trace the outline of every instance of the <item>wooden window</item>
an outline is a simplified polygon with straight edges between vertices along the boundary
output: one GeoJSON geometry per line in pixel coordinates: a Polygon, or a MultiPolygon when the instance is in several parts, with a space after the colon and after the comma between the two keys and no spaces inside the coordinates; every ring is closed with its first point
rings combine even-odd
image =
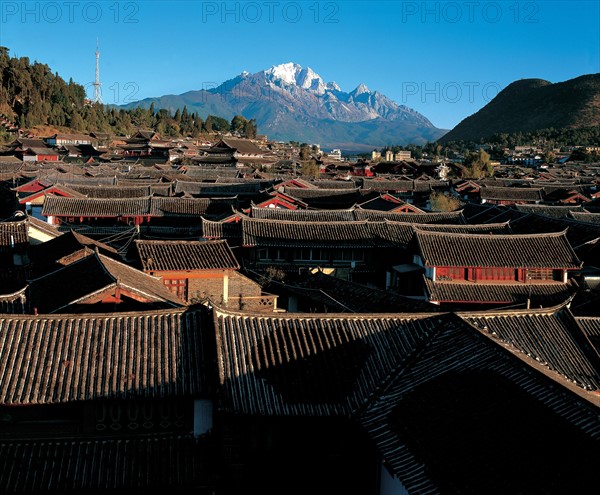
{"type": "Polygon", "coordinates": [[[553,269],[537,268],[535,269],[528,269],[527,275],[529,280],[553,280],[553,269]]]}

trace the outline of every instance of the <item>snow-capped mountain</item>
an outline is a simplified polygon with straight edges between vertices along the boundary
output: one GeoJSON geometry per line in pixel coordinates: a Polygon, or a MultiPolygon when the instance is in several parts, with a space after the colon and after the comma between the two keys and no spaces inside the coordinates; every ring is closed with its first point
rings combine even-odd
{"type": "Polygon", "coordinates": [[[297,86],[319,95],[323,95],[327,91],[340,91],[339,87],[335,82],[325,83],[322,78],[309,67],[303,69],[300,65],[293,63],[287,63],[274,66],[267,70],[263,71],[267,80],[269,85],[280,87],[293,86],[297,86]]]}
{"type": "Polygon", "coordinates": [[[434,127],[428,119],[411,108],[398,104],[377,91],[371,91],[365,84],[361,84],[347,94],[334,82],[327,82],[312,69],[291,62],[273,66],[268,69],[252,74],[247,71],[213,89],[188,92],[178,96],[170,95],[157,98],[150,98],[126,106],[130,107],[141,106],[148,107],[153,101],[156,108],[166,108],[172,111],[185,105],[189,111],[194,111],[205,117],[210,114],[230,119],[237,114],[256,119],[259,132],[275,139],[319,143],[323,146],[350,149],[371,148],[391,144],[423,143],[434,140],[443,135],[445,131],[434,127]]]}

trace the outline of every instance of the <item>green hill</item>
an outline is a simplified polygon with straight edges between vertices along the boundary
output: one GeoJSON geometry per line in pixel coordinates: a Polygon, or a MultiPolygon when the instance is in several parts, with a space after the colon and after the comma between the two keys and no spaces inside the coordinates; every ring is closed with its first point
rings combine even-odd
{"type": "Polygon", "coordinates": [[[539,79],[524,79],[511,83],[483,108],[461,122],[453,129],[441,138],[441,142],[464,140],[478,141],[499,133],[529,132],[544,129],[580,128],[600,125],[600,74],[589,74],[559,83],[553,83],[539,79]]]}

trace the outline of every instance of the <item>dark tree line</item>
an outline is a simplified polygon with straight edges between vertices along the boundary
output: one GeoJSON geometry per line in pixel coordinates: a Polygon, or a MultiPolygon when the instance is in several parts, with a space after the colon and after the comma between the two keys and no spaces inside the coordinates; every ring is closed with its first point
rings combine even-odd
{"type": "Polygon", "coordinates": [[[128,135],[141,128],[154,130],[164,137],[198,137],[203,134],[216,132],[223,133],[231,131],[244,137],[255,138],[257,131],[255,119],[248,120],[241,116],[235,116],[231,122],[219,116],[208,115],[204,120],[195,112],[189,112],[187,108],[177,109],[174,114],[165,109],[155,110],[153,103],[147,108],[123,109],[91,102],[86,97],[84,86],[71,81],[66,82],[46,65],[36,62],[31,63],[28,57],[10,57],[8,48],[0,46],[0,113],[12,119],[17,126],[26,129],[41,125],[47,125],[57,127],[67,127],[78,132],[108,132],[121,135],[128,135]]]}

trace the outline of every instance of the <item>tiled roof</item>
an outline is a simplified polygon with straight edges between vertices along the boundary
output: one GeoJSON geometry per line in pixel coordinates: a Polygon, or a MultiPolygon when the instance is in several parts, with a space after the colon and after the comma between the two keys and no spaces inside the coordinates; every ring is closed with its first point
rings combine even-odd
{"type": "Polygon", "coordinates": [[[508,234],[512,233],[509,222],[502,222],[500,223],[474,224],[450,224],[446,225],[442,224],[418,224],[414,225],[415,230],[428,231],[452,233],[471,234],[508,234]]]}
{"type": "Polygon", "coordinates": [[[73,198],[49,196],[45,198],[42,215],[47,216],[99,217],[146,216],[150,215],[150,198],[129,198],[125,199],[117,198],[106,199],[90,198],[73,198]]]}
{"type": "Polygon", "coordinates": [[[595,391],[600,389],[600,357],[578,325],[576,320],[567,308],[558,309],[552,308],[545,311],[531,311],[523,310],[512,315],[500,312],[490,312],[478,314],[460,313],[461,318],[478,328],[488,333],[500,341],[508,344],[564,378],[582,388],[595,391]]]}
{"type": "Polygon", "coordinates": [[[480,188],[480,198],[488,200],[529,201],[542,201],[544,194],[544,190],[541,188],[527,188],[505,187],[497,187],[488,186],[480,188]]]}
{"type": "Polygon", "coordinates": [[[210,270],[239,269],[239,264],[225,240],[203,241],[160,241],[136,240],[135,244],[138,256],[145,271],[155,272],[160,271],[210,270]]]}
{"type": "Polygon", "coordinates": [[[14,292],[7,294],[0,294],[0,313],[13,313],[22,314],[26,312],[26,302],[27,298],[26,293],[27,287],[23,287],[23,288],[14,292]]]}
{"type": "Polygon", "coordinates": [[[569,493],[575,482],[584,492],[595,480],[595,460],[600,454],[598,408],[535,370],[534,359],[526,357],[520,359],[489,337],[458,323],[444,325],[423,351],[392,377],[380,393],[358,418],[377,446],[387,470],[398,478],[409,493],[569,493]],[[560,438],[561,447],[570,455],[557,455],[555,448],[560,438]]]}
{"type": "Polygon", "coordinates": [[[152,302],[171,306],[184,304],[165,287],[159,279],[148,275],[140,271],[102,255],[93,253],[81,259],[43,276],[30,281],[30,308],[36,308],[39,313],[51,313],[58,312],[90,297],[100,294],[104,291],[113,290],[117,287],[122,287],[152,302]]]}
{"type": "Polygon", "coordinates": [[[239,413],[320,416],[349,413],[364,404],[392,372],[399,369],[424,346],[439,327],[442,317],[436,316],[400,314],[394,315],[340,315],[288,314],[284,316],[270,316],[228,312],[215,308],[214,315],[215,319],[219,376],[228,409],[239,413]]]}
{"type": "Polygon", "coordinates": [[[316,221],[322,222],[343,221],[352,221],[356,220],[354,213],[355,209],[325,210],[291,210],[283,208],[266,208],[251,206],[251,218],[290,221],[307,221],[311,222],[316,221]]]}
{"type": "Polygon", "coordinates": [[[545,234],[519,235],[495,235],[446,233],[417,230],[416,237],[418,248],[426,266],[492,267],[527,268],[552,268],[575,269],[580,268],[581,264],[565,236],[565,232],[545,234]]]}
{"type": "Polygon", "coordinates": [[[202,215],[209,213],[208,208],[216,204],[223,206],[218,211],[225,211],[230,210],[229,204],[223,203],[216,203],[208,198],[188,198],[166,197],[152,197],[150,206],[151,216],[155,217],[184,216],[200,217],[202,215]]]}
{"type": "Polygon", "coordinates": [[[573,220],[566,218],[554,218],[544,215],[528,214],[524,214],[520,212],[515,212],[517,215],[515,219],[510,213],[496,217],[496,221],[510,220],[510,224],[514,233],[526,235],[549,232],[561,232],[566,230],[566,236],[570,243],[576,251],[583,245],[600,237],[600,225],[573,220]]]}
{"type": "Polygon", "coordinates": [[[152,192],[150,186],[123,186],[119,185],[115,186],[95,186],[71,185],[70,188],[90,198],[138,198],[151,196],[152,192]]]}
{"type": "Polygon", "coordinates": [[[69,231],[45,242],[29,247],[29,256],[34,265],[43,265],[47,266],[86,247],[93,250],[98,249],[104,253],[117,254],[117,250],[112,247],[76,232],[69,231]]]}
{"type": "Polygon", "coordinates": [[[584,317],[580,316],[576,316],[575,319],[577,323],[592,345],[600,355],[600,317],[596,316],[594,317],[588,316],[584,317]]]}
{"type": "Polygon", "coordinates": [[[28,244],[29,240],[28,227],[27,220],[19,220],[21,221],[0,222],[0,253],[14,250],[13,249],[13,245],[18,248],[28,244]]]}
{"type": "Polygon", "coordinates": [[[569,285],[557,282],[543,284],[539,283],[532,284],[518,283],[486,283],[433,281],[429,279],[425,279],[426,288],[429,300],[437,302],[472,303],[518,304],[526,306],[528,299],[532,307],[550,307],[564,302],[572,296],[572,289],[569,285]]]}
{"type": "Polygon", "coordinates": [[[30,216],[28,219],[28,231],[35,230],[41,231],[45,234],[51,237],[57,237],[61,235],[61,234],[56,227],[34,217],[30,216]]]}
{"type": "Polygon", "coordinates": [[[214,221],[201,216],[202,234],[203,237],[209,239],[225,239],[229,241],[230,245],[238,245],[241,243],[243,235],[242,230],[242,225],[241,221],[236,222],[214,221]]]}
{"type": "Polygon", "coordinates": [[[461,210],[450,212],[427,212],[423,213],[403,212],[385,212],[374,210],[356,208],[355,215],[357,220],[366,220],[377,221],[390,220],[411,223],[435,223],[452,224],[454,223],[461,224],[465,223],[461,210]]]}
{"type": "Polygon", "coordinates": [[[326,198],[331,198],[332,200],[336,197],[340,197],[347,198],[345,197],[361,198],[357,188],[349,189],[338,189],[310,188],[292,187],[286,186],[284,188],[284,192],[296,198],[301,199],[326,198]]]}
{"type": "Polygon", "coordinates": [[[519,211],[530,213],[534,213],[558,218],[562,218],[568,216],[570,212],[582,212],[584,207],[575,205],[569,206],[548,205],[538,204],[518,204],[513,206],[519,211]]]}
{"type": "Polygon", "coordinates": [[[136,493],[140,490],[153,490],[176,491],[185,489],[193,491],[207,481],[207,474],[202,471],[203,466],[202,449],[191,435],[162,434],[162,435],[93,438],[29,440],[6,440],[0,443],[0,488],[3,493],[76,493],[103,492],[136,493]]]}
{"type": "Polygon", "coordinates": [[[105,398],[142,398],[182,396],[196,396],[210,388],[205,376],[205,367],[202,356],[201,315],[199,311],[186,311],[182,309],[122,313],[71,315],[42,315],[38,316],[6,315],[0,316],[0,401],[3,405],[60,403],[105,398]]]}
{"type": "Polygon", "coordinates": [[[204,198],[155,197],[135,198],[113,198],[109,199],[87,198],[71,198],[48,196],[44,202],[42,214],[46,216],[89,217],[153,217],[186,216],[198,217],[205,214],[220,213],[231,210],[232,201],[204,198]]]}
{"type": "Polygon", "coordinates": [[[358,185],[352,180],[336,180],[320,179],[316,179],[309,182],[321,189],[355,189],[358,185]]]}
{"type": "Polygon", "coordinates": [[[186,182],[178,180],[175,185],[175,193],[185,193],[202,196],[210,196],[221,197],[241,195],[252,196],[261,191],[262,185],[260,181],[247,181],[240,183],[215,183],[193,182],[186,182]]]}
{"type": "Polygon", "coordinates": [[[24,162],[16,158],[12,157],[15,161],[5,161],[0,159],[0,174],[10,174],[10,175],[18,173],[24,166],[24,162]]]}
{"type": "Polygon", "coordinates": [[[593,213],[575,210],[570,212],[570,216],[575,220],[581,222],[585,222],[595,224],[600,224],[600,213],[593,213]]]}
{"type": "Polygon", "coordinates": [[[476,224],[472,225],[456,224],[426,224],[403,222],[388,220],[382,222],[370,221],[369,225],[372,231],[379,237],[397,245],[407,246],[414,236],[415,230],[420,230],[451,233],[474,234],[507,234],[511,232],[508,223],[494,224],[476,224]]]}
{"type": "Polygon", "coordinates": [[[266,245],[277,246],[326,246],[371,247],[375,245],[375,237],[367,221],[339,222],[294,222],[265,220],[246,217],[242,219],[243,245],[248,246],[262,246],[266,245]]]}
{"type": "Polygon", "coordinates": [[[117,180],[114,176],[101,176],[93,177],[77,175],[65,173],[61,173],[54,171],[49,171],[43,174],[40,174],[39,178],[52,183],[57,183],[62,185],[71,186],[76,185],[89,186],[93,187],[102,185],[106,186],[115,185],[117,180]]]}
{"type": "Polygon", "coordinates": [[[187,166],[185,172],[185,176],[189,178],[193,178],[205,180],[215,180],[219,178],[231,178],[238,177],[240,173],[239,169],[235,167],[215,167],[195,166],[187,166]]]}
{"type": "Polygon", "coordinates": [[[262,154],[263,152],[256,144],[251,141],[247,139],[242,139],[226,137],[221,139],[221,142],[240,153],[247,154],[262,154]]]}
{"type": "Polygon", "coordinates": [[[413,191],[417,189],[429,190],[431,185],[427,182],[424,182],[425,186],[419,186],[420,182],[412,180],[392,179],[363,179],[363,189],[370,189],[380,191],[413,191]]]}
{"type": "Polygon", "coordinates": [[[422,301],[406,297],[389,290],[384,290],[360,284],[317,272],[313,274],[309,274],[301,279],[279,285],[274,285],[271,291],[275,293],[278,289],[294,293],[304,298],[315,302],[323,308],[328,308],[328,312],[351,313],[388,313],[397,312],[409,313],[426,312],[430,313],[440,311],[439,306],[422,301]]]}

